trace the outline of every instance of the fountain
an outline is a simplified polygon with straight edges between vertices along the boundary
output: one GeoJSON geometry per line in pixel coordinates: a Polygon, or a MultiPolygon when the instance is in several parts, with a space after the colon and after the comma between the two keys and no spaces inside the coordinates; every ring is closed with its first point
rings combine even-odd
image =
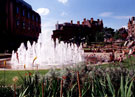
{"type": "Polygon", "coordinates": [[[42,69],[47,67],[48,66],[53,66],[73,64],[76,63],[84,61],[82,56],[84,52],[83,51],[81,45],[80,47],[76,47],[78,46],[74,44],[69,44],[61,42],[60,44],[57,39],[56,42],[56,47],[53,46],[55,46],[53,40],[49,39],[46,35],[44,35],[41,33],[37,42],[36,44],[35,42],[31,45],[29,41],[27,43],[27,50],[23,43],[21,45],[18,49],[16,54],[13,50],[11,60],[12,68],[22,69],[25,63],[26,67],[27,68],[31,68],[35,66],[37,66],[42,69]]]}

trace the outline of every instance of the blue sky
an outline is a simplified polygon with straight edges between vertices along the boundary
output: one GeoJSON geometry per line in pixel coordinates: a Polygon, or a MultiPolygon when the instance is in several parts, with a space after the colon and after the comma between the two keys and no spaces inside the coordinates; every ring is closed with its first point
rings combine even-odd
{"type": "Polygon", "coordinates": [[[23,0],[29,3],[32,7],[33,9],[39,13],[40,13],[42,20],[42,31],[45,32],[55,29],[55,25],[57,22],[58,21],[59,23],[70,22],[72,19],[75,24],[78,20],[82,22],[82,21],[84,18],[89,19],[92,17],[95,19],[103,19],[104,25],[106,27],[111,27],[115,29],[118,29],[123,26],[127,26],[128,21],[130,17],[135,16],[135,0],[23,0]]]}

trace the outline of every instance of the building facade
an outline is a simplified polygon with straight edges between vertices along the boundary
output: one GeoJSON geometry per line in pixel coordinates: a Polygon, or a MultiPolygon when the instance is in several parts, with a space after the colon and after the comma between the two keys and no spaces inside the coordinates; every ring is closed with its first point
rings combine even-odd
{"type": "Polygon", "coordinates": [[[34,11],[30,5],[23,0],[0,0],[0,35],[0,46],[1,44],[0,49],[1,51],[5,50],[9,50],[16,49],[18,46],[19,48],[20,43],[24,42],[25,43],[29,40],[30,42],[35,41],[37,40],[38,36],[41,31],[41,19],[39,14],[34,11]]]}
{"type": "Polygon", "coordinates": [[[133,18],[129,19],[128,26],[128,36],[131,36],[135,38],[135,17],[131,17],[133,18]]]}
{"type": "Polygon", "coordinates": [[[122,27],[122,29],[121,27],[118,31],[120,36],[122,40],[126,40],[126,39],[128,36],[128,30],[122,27]]]}
{"type": "Polygon", "coordinates": [[[97,33],[103,29],[103,21],[98,19],[97,20],[96,22],[92,17],[90,20],[88,20],[84,19],[81,24],[80,21],[76,21],[78,22],[74,24],[72,20],[71,21],[70,23],[58,24],[57,22],[56,26],[56,30],[53,31],[53,33],[52,37],[55,42],[57,38],[59,41],[63,41],[67,43],[72,43],[70,42],[74,43],[79,44],[86,41],[86,40],[91,41],[95,41],[95,37],[96,33],[97,33]]]}

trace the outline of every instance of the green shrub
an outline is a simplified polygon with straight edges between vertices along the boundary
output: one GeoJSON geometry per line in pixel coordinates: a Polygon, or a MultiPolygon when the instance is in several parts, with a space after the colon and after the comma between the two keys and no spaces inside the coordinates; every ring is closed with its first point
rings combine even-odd
{"type": "Polygon", "coordinates": [[[54,70],[50,70],[45,76],[41,76],[38,72],[33,75],[24,77],[23,79],[23,83],[21,86],[21,88],[18,88],[18,94],[23,94],[27,96],[25,97],[41,97],[44,93],[44,97],[60,97],[60,92],[61,88],[60,88],[62,85],[62,93],[63,97],[79,97],[77,77],[77,72],[79,72],[79,82],[81,89],[81,93],[82,97],[111,97],[128,97],[135,96],[135,93],[133,92],[135,89],[135,83],[134,78],[135,70],[130,70],[121,66],[114,68],[112,67],[104,68],[92,66],[85,66],[85,64],[81,65],[78,65],[74,67],[70,68],[64,68],[64,69],[60,71],[54,70]],[[61,80],[63,80],[63,82],[61,85],[61,80]],[[43,94],[41,93],[44,92],[43,94]],[[44,86],[44,90],[43,88],[44,86]]]}
{"type": "Polygon", "coordinates": [[[8,87],[0,86],[0,97],[13,97],[14,92],[13,91],[11,88],[12,87],[8,87]]]}

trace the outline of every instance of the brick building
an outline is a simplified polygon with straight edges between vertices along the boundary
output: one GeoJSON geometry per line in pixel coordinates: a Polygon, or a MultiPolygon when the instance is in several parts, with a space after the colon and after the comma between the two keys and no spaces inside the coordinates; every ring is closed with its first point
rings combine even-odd
{"type": "Polygon", "coordinates": [[[126,40],[126,39],[128,35],[128,30],[122,27],[123,28],[121,28],[118,30],[119,34],[120,35],[122,40],[126,40]]]}
{"type": "Polygon", "coordinates": [[[135,38],[135,17],[132,17],[131,20],[129,18],[128,27],[128,36],[131,36],[135,38]]]}
{"type": "Polygon", "coordinates": [[[68,42],[66,43],[72,43],[70,42],[74,43],[79,44],[86,41],[86,39],[92,42],[93,41],[95,41],[95,37],[96,33],[97,33],[103,29],[103,21],[98,19],[97,20],[96,22],[92,17],[90,20],[88,20],[84,19],[80,25],[80,21],[76,21],[78,22],[74,24],[72,20],[71,21],[70,23],[58,24],[56,24],[56,30],[53,31],[53,33],[52,37],[54,40],[55,42],[57,37],[60,41],[68,42]]]}
{"type": "Polygon", "coordinates": [[[40,15],[33,10],[31,6],[23,0],[0,0],[0,35],[0,51],[16,49],[20,44],[22,42],[26,43],[29,39],[30,42],[35,41],[37,40],[38,36],[41,31],[41,22],[40,15]]]}

